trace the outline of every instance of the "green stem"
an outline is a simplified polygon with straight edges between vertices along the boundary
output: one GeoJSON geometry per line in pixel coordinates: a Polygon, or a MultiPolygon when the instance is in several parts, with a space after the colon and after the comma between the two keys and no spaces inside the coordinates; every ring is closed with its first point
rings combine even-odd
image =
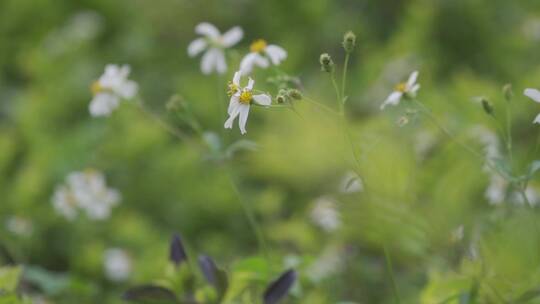
{"type": "Polygon", "coordinates": [[[398,304],[401,302],[400,298],[399,293],[395,279],[392,263],[391,257],[387,247],[385,244],[383,247],[385,258],[387,268],[390,278],[394,295],[395,297],[395,303],[398,304]]]}
{"type": "Polygon", "coordinates": [[[343,104],[341,100],[340,93],[335,77],[335,73],[333,70],[330,74],[331,81],[335,91],[338,104],[339,108],[339,113],[342,115],[344,111],[343,106],[343,104]]]}
{"type": "Polygon", "coordinates": [[[339,114],[334,111],[334,110],[327,106],[310,98],[306,97],[308,96],[303,96],[303,100],[307,101],[329,112],[333,114],[339,114]]]}
{"type": "Polygon", "coordinates": [[[506,123],[507,139],[506,143],[507,151],[509,156],[511,172],[513,169],[513,163],[512,142],[512,118],[511,107],[511,103],[507,103],[506,110],[506,123]]]}
{"type": "Polygon", "coordinates": [[[341,103],[344,103],[345,101],[346,82],[347,76],[348,67],[350,55],[351,54],[347,52],[345,57],[343,71],[342,79],[341,96],[341,103]]]}

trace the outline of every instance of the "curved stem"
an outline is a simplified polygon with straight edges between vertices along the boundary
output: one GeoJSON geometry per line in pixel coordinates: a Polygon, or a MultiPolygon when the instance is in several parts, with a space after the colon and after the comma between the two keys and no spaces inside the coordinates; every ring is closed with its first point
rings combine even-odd
{"type": "Polygon", "coordinates": [[[395,297],[395,303],[398,304],[401,302],[400,298],[399,293],[395,279],[393,269],[392,262],[390,254],[386,245],[383,246],[383,247],[385,258],[387,268],[390,278],[394,295],[395,297]]]}
{"type": "Polygon", "coordinates": [[[511,103],[507,103],[506,110],[506,125],[507,137],[506,146],[509,157],[511,172],[513,169],[513,163],[512,142],[512,118],[511,107],[511,103]]]}
{"type": "Polygon", "coordinates": [[[350,54],[351,53],[347,52],[345,57],[343,71],[342,79],[341,94],[341,99],[342,97],[341,103],[344,103],[345,101],[346,81],[347,77],[348,67],[349,62],[350,54]]]}

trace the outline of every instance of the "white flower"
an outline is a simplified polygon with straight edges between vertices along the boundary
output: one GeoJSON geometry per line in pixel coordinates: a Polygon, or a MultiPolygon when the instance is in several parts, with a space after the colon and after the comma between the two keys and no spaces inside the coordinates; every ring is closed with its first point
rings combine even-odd
{"type": "Polygon", "coordinates": [[[330,232],[337,230],[341,225],[341,215],[337,209],[336,203],[332,199],[325,197],[319,197],[314,203],[314,205],[311,211],[311,218],[314,223],[325,231],[330,232]]]}
{"type": "Polygon", "coordinates": [[[228,93],[231,97],[228,112],[229,117],[224,124],[224,128],[231,129],[235,119],[239,116],[239,127],[242,134],[246,134],[246,124],[249,113],[250,105],[253,102],[263,106],[267,106],[271,105],[271,97],[266,94],[260,94],[254,95],[253,92],[254,80],[250,78],[246,87],[242,88],[240,84],[241,75],[239,71],[234,74],[233,81],[229,85],[229,91],[228,93]]]}
{"type": "Polygon", "coordinates": [[[404,96],[410,96],[414,97],[420,88],[420,84],[416,83],[418,76],[418,71],[414,71],[408,78],[407,82],[401,83],[396,86],[394,91],[390,94],[380,107],[382,111],[387,105],[398,105],[401,100],[404,96]]]}
{"type": "Polygon", "coordinates": [[[104,251],[104,268],[106,276],[110,281],[119,282],[127,280],[131,274],[132,269],[131,264],[131,260],[128,254],[124,250],[117,248],[111,248],[104,251]]]}
{"type": "Polygon", "coordinates": [[[219,74],[225,73],[227,69],[227,66],[225,58],[224,49],[232,47],[240,41],[243,36],[243,32],[241,28],[237,26],[234,27],[222,35],[216,27],[209,23],[205,22],[197,25],[195,29],[196,33],[201,35],[204,37],[193,40],[188,47],[188,56],[193,57],[206,50],[201,61],[201,69],[202,73],[208,75],[215,71],[219,74]]]}
{"type": "Polygon", "coordinates": [[[6,227],[6,229],[14,234],[22,236],[28,236],[32,234],[33,228],[32,222],[25,218],[17,216],[12,216],[7,219],[5,223],[6,227]]]}
{"type": "Polygon", "coordinates": [[[251,44],[250,49],[250,53],[245,56],[242,60],[240,64],[240,70],[243,75],[247,75],[251,73],[254,66],[258,66],[262,68],[267,68],[270,64],[275,65],[279,65],[287,57],[287,53],[282,47],[272,44],[268,45],[266,41],[262,39],[258,39],[251,44]]]}
{"type": "Polygon", "coordinates": [[[340,192],[345,193],[353,193],[362,192],[364,188],[364,186],[361,178],[355,172],[351,171],[349,171],[342,179],[340,185],[340,192]]]}
{"type": "Polygon", "coordinates": [[[498,174],[492,173],[489,185],[488,186],[485,191],[485,196],[488,201],[491,205],[499,205],[503,203],[506,197],[508,184],[507,181],[498,174]]]}
{"type": "MultiPolygon", "coordinates": [[[[540,103],[540,91],[536,89],[533,89],[529,88],[524,91],[524,95],[530,98],[534,101],[540,103]]],[[[540,114],[538,114],[534,120],[533,123],[539,123],[540,125],[540,114]]]]}
{"type": "Polygon", "coordinates": [[[53,197],[53,204],[56,210],[68,219],[72,220],[77,216],[79,208],[84,210],[87,216],[93,220],[103,220],[110,216],[112,207],[116,206],[119,202],[121,197],[117,190],[108,188],[106,184],[105,178],[101,172],[89,169],[82,172],[74,172],[68,175],[65,185],[58,186],[53,197]]]}
{"type": "Polygon", "coordinates": [[[126,65],[121,66],[110,64],[105,67],[105,72],[92,86],[93,98],[89,106],[90,114],[95,117],[104,116],[108,116],[118,107],[121,100],[133,98],[136,94],[139,86],[133,81],[127,79],[130,72],[130,67],[126,65]]]}

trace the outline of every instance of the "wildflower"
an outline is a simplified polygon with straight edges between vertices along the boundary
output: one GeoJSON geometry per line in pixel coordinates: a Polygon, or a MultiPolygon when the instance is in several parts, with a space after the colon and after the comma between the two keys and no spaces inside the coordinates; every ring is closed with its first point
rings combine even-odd
{"type": "Polygon", "coordinates": [[[324,53],[320,55],[320,59],[321,71],[331,73],[334,71],[334,63],[331,57],[328,53],[324,53]]]}
{"type": "Polygon", "coordinates": [[[109,116],[113,110],[117,108],[122,99],[128,99],[132,98],[136,95],[138,87],[135,82],[127,79],[129,75],[130,71],[129,65],[117,66],[119,65],[110,64],[106,66],[104,74],[95,82],[92,85],[91,89],[93,94],[93,98],[89,106],[90,114],[95,117],[104,116],[109,116]]]}
{"type": "Polygon", "coordinates": [[[351,31],[346,32],[343,39],[342,45],[344,49],[347,53],[352,53],[355,47],[356,39],[356,35],[351,31]]]}
{"type": "Polygon", "coordinates": [[[52,199],[55,209],[69,220],[73,220],[77,215],[79,209],[84,210],[86,214],[90,219],[97,220],[102,220],[108,218],[111,212],[111,208],[117,205],[120,200],[120,195],[118,191],[107,187],[103,174],[97,171],[89,169],[83,172],[73,172],[67,176],[66,183],[57,187],[52,199]]]}
{"type": "Polygon", "coordinates": [[[270,64],[275,65],[279,65],[287,57],[287,53],[282,47],[272,44],[268,44],[264,39],[258,39],[251,44],[250,49],[250,53],[245,56],[242,60],[240,64],[240,70],[242,75],[247,75],[251,73],[254,66],[258,66],[262,68],[267,68],[270,64]]]}
{"type": "Polygon", "coordinates": [[[232,28],[222,35],[218,29],[213,25],[205,22],[196,25],[195,32],[203,37],[196,39],[189,44],[188,49],[188,55],[191,57],[197,56],[201,52],[205,51],[201,61],[201,72],[206,75],[216,72],[219,74],[224,74],[227,70],[227,66],[225,58],[224,50],[233,46],[241,40],[243,36],[243,31],[240,27],[236,26],[232,28]]]}
{"type": "Polygon", "coordinates": [[[395,89],[388,97],[381,106],[381,111],[388,105],[398,105],[402,98],[414,98],[417,92],[420,88],[420,84],[416,83],[418,75],[418,71],[414,71],[409,77],[407,81],[399,84],[395,87],[395,89]]]}
{"type": "Polygon", "coordinates": [[[506,180],[497,174],[493,173],[491,176],[489,184],[485,191],[485,197],[488,201],[490,205],[499,205],[503,203],[506,197],[508,184],[506,180]]]}
{"type": "Polygon", "coordinates": [[[106,277],[110,280],[115,282],[119,282],[127,280],[131,274],[132,269],[131,264],[131,260],[128,254],[124,250],[117,248],[110,248],[104,251],[104,269],[106,277]]]}
{"type": "Polygon", "coordinates": [[[242,134],[246,134],[246,125],[250,107],[250,103],[254,102],[263,106],[269,106],[271,103],[271,97],[266,94],[253,94],[253,88],[255,81],[250,78],[247,86],[243,88],[240,85],[241,73],[239,71],[234,74],[233,80],[229,85],[229,89],[230,103],[228,109],[228,114],[229,116],[224,125],[224,128],[231,129],[235,119],[239,116],[239,127],[242,134]]]}
{"type": "MultiPolygon", "coordinates": [[[[540,103],[540,91],[536,89],[533,89],[529,88],[524,91],[524,95],[532,99],[533,101],[538,102],[540,103]]],[[[538,114],[533,122],[534,123],[539,123],[540,125],[540,113],[539,116],[538,114]]]]}
{"type": "Polygon", "coordinates": [[[271,283],[266,289],[263,296],[263,304],[276,304],[282,300],[287,294],[296,281],[298,276],[295,270],[290,269],[280,275],[280,277],[271,283]]]}
{"type": "Polygon", "coordinates": [[[326,197],[322,197],[315,200],[314,205],[311,212],[311,217],[313,222],[322,229],[327,232],[331,232],[337,230],[341,225],[341,215],[337,209],[336,203],[332,200],[326,197]]]}

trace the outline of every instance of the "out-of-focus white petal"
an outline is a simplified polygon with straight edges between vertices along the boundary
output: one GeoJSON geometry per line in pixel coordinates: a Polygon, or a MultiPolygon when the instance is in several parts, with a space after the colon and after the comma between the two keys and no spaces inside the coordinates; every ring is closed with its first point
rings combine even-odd
{"type": "Polygon", "coordinates": [[[415,93],[417,93],[421,86],[419,85],[421,84],[416,84],[408,91],[414,94],[415,93]]]}
{"type": "Polygon", "coordinates": [[[207,22],[203,22],[203,23],[198,24],[195,29],[195,32],[199,34],[213,39],[217,39],[220,35],[220,33],[218,29],[213,25],[207,22]]]}
{"type": "Polygon", "coordinates": [[[202,73],[207,75],[212,73],[214,70],[216,66],[216,61],[219,59],[217,58],[220,54],[220,51],[214,48],[210,48],[212,49],[207,50],[205,54],[203,56],[201,60],[201,69],[202,73]]]}
{"type": "Polygon", "coordinates": [[[540,124],[540,114],[538,114],[535,119],[534,122],[535,123],[540,124]]]}
{"type": "Polygon", "coordinates": [[[265,94],[260,94],[256,95],[253,95],[253,99],[256,103],[264,106],[268,106],[271,105],[271,98],[269,95],[265,94]]]}
{"type": "Polygon", "coordinates": [[[194,40],[189,44],[188,49],[188,55],[191,57],[193,57],[197,55],[201,52],[206,49],[207,45],[207,43],[205,39],[203,38],[199,38],[194,40]]]}
{"type": "Polygon", "coordinates": [[[416,83],[418,76],[419,72],[418,71],[414,71],[409,77],[409,78],[407,82],[407,87],[410,88],[416,83]]]}
{"type": "Polygon", "coordinates": [[[136,82],[128,80],[129,81],[127,81],[117,88],[116,93],[122,97],[128,99],[133,98],[136,94],[138,90],[138,86],[136,82]]]}
{"type": "Polygon", "coordinates": [[[248,85],[245,87],[249,90],[252,90],[254,86],[255,82],[251,77],[250,77],[248,81],[248,85]]]}
{"type": "Polygon", "coordinates": [[[119,99],[115,95],[108,93],[99,93],[93,98],[89,105],[89,111],[92,116],[96,117],[109,116],[113,110],[117,108],[119,104],[119,99]]]}
{"type": "Polygon", "coordinates": [[[534,101],[536,102],[540,102],[540,91],[536,89],[528,88],[524,90],[524,95],[530,98],[534,101]]]}
{"type": "Polygon", "coordinates": [[[257,58],[258,54],[254,53],[249,53],[241,60],[240,67],[240,71],[242,75],[246,75],[250,74],[253,68],[254,63],[257,58]]]}
{"type": "Polygon", "coordinates": [[[233,81],[232,81],[234,85],[239,86],[240,86],[241,73],[242,72],[239,71],[235,72],[235,73],[233,77],[233,81]]]}
{"type": "Polygon", "coordinates": [[[232,125],[234,121],[239,114],[241,105],[239,102],[236,102],[232,107],[229,112],[229,117],[224,124],[224,128],[228,129],[232,129],[232,125]]]}
{"type": "Polygon", "coordinates": [[[278,65],[287,57],[287,53],[282,47],[275,45],[268,45],[265,49],[266,54],[267,54],[271,61],[273,65],[278,65]]]}
{"type": "Polygon", "coordinates": [[[236,44],[242,39],[243,35],[243,31],[239,26],[235,26],[225,33],[223,34],[222,39],[223,47],[227,48],[232,46],[236,44]]]}
{"type": "Polygon", "coordinates": [[[216,70],[218,74],[224,74],[227,70],[227,66],[225,58],[225,55],[223,51],[219,49],[216,49],[215,66],[216,70]]]}
{"type": "Polygon", "coordinates": [[[400,101],[403,94],[404,93],[398,92],[400,91],[396,91],[392,93],[391,93],[381,106],[380,109],[382,110],[388,105],[395,105],[399,104],[400,101]]]}
{"type": "Polygon", "coordinates": [[[231,115],[236,107],[237,107],[239,103],[239,99],[238,95],[233,95],[230,100],[230,101],[228,109],[228,114],[231,115]]]}
{"type": "Polygon", "coordinates": [[[247,104],[240,104],[239,109],[239,127],[242,135],[246,133],[247,133],[246,128],[247,121],[249,113],[250,106],[247,104]]]}

